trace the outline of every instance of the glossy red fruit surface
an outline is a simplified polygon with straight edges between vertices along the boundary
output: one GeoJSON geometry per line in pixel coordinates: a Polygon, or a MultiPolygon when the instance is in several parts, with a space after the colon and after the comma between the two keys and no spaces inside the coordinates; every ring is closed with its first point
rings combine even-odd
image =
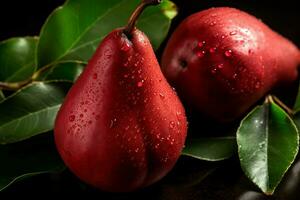
{"type": "Polygon", "coordinates": [[[187,126],[184,108],[176,94],[167,82],[162,73],[150,43],[146,36],[140,30],[134,29],[129,40],[121,28],[110,33],[101,43],[84,71],[69,92],[58,114],[55,125],[55,139],[58,151],[67,165],[80,179],[94,186],[107,191],[129,191],[144,187],[157,181],[167,174],[172,168],[180,155],[186,138],[187,126]]]}
{"type": "Polygon", "coordinates": [[[275,32],[256,18],[242,11],[233,8],[222,7],[218,8],[213,8],[199,12],[188,17],[180,24],[172,35],[166,46],[162,59],[162,69],[164,74],[172,85],[176,88],[181,98],[194,108],[216,120],[223,122],[235,120],[245,114],[245,112],[272,89],[276,87],[291,83],[297,78],[297,67],[300,62],[300,53],[298,48],[288,40],[275,32]]]}

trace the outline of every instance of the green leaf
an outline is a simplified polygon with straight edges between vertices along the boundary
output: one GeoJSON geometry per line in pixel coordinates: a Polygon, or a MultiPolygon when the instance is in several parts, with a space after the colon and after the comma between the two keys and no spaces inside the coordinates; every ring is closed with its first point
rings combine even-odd
{"type": "Polygon", "coordinates": [[[165,16],[167,16],[171,21],[177,14],[177,8],[175,4],[173,2],[169,1],[163,1],[161,4],[162,11],[164,12],[165,16]]]}
{"type": "Polygon", "coordinates": [[[65,95],[72,84],[68,82],[36,82],[20,90],[0,103],[0,144],[12,143],[26,139],[38,134],[46,132],[53,129],[54,121],[58,110],[63,100],[65,95]]]}
{"type": "Polygon", "coordinates": [[[299,112],[300,110],[300,84],[299,86],[298,93],[296,99],[293,109],[295,112],[299,112]]]}
{"type": "Polygon", "coordinates": [[[64,165],[56,151],[54,143],[52,134],[44,134],[25,141],[7,145],[0,145],[0,157],[1,161],[0,170],[0,192],[6,188],[10,185],[15,182],[31,176],[40,174],[45,173],[49,173],[58,172],[64,169],[64,165]]]}
{"type": "MultiPolygon", "coordinates": [[[[181,156],[178,160],[175,167],[172,170],[164,179],[161,184],[157,184],[159,185],[157,186],[170,187],[178,192],[183,189],[184,190],[185,190],[192,187],[197,188],[202,181],[203,181],[210,178],[208,176],[212,175],[215,172],[222,166],[224,167],[224,163],[220,162],[209,162],[202,160],[194,159],[191,157],[185,156],[181,156]]],[[[160,199],[166,199],[164,198],[157,198],[160,199]]],[[[169,199],[175,199],[173,198],[166,198],[169,199]]]]}
{"type": "Polygon", "coordinates": [[[187,140],[185,147],[183,150],[182,155],[188,156],[199,159],[209,161],[218,161],[227,159],[231,157],[235,153],[237,148],[236,145],[236,141],[235,137],[217,137],[213,138],[194,138],[196,139],[190,138],[192,139],[187,140]]]}
{"type": "Polygon", "coordinates": [[[15,38],[9,39],[0,43],[0,81],[12,82],[21,81],[26,79],[30,77],[35,70],[36,64],[36,48],[38,41],[38,37],[26,37],[22,38],[15,38]]]}
{"type": "Polygon", "coordinates": [[[177,9],[175,4],[170,1],[166,0],[164,0],[161,4],[160,6],[152,7],[147,8],[143,13],[139,20],[138,19],[137,27],[144,32],[149,38],[154,49],[157,49],[163,41],[164,39],[167,35],[171,24],[171,20],[177,15],[177,9]]]}
{"type": "Polygon", "coordinates": [[[65,80],[74,82],[82,72],[86,64],[87,63],[85,63],[78,61],[74,61],[70,62],[67,62],[59,63],[54,66],[42,75],[44,76],[39,80],[65,80]]]}
{"type": "Polygon", "coordinates": [[[5,97],[2,91],[0,89],[0,102],[4,100],[5,98],[5,97]]]}
{"type": "Polygon", "coordinates": [[[237,132],[237,138],[240,162],[243,170],[250,180],[256,184],[265,194],[272,194],[286,172],[293,162],[298,152],[299,138],[298,131],[295,125],[289,116],[276,104],[267,102],[263,105],[257,107],[243,119],[237,132]]]}
{"type": "Polygon", "coordinates": [[[300,112],[298,112],[294,115],[293,116],[293,120],[296,126],[297,126],[298,132],[300,129],[300,112]]]}
{"type": "MultiPolygon", "coordinates": [[[[116,28],[125,26],[130,15],[136,7],[140,0],[82,0],[68,0],[63,6],[56,9],[49,17],[41,30],[40,41],[38,47],[38,66],[40,67],[58,61],[68,61],[73,60],[88,61],[102,39],[110,32],[116,28]]],[[[174,10],[176,13],[176,8],[167,0],[163,0],[165,1],[162,5],[148,8],[145,11],[139,19],[138,23],[138,27],[146,32],[155,48],[157,48],[166,36],[171,22],[170,15],[166,15],[166,11],[174,10]]]]}

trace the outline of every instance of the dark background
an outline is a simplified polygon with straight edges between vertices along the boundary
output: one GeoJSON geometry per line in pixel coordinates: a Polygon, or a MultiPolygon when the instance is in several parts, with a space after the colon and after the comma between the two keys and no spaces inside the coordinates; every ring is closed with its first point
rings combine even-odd
{"type": "MultiPolygon", "coordinates": [[[[91,194],[95,194],[102,199],[147,199],[180,200],[207,199],[211,200],[234,199],[248,200],[261,199],[300,199],[299,195],[300,187],[300,161],[291,169],[275,195],[275,197],[267,197],[258,193],[258,189],[244,177],[240,169],[238,161],[234,158],[228,161],[215,163],[211,163],[184,158],[181,158],[173,171],[164,179],[159,183],[138,192],[129,194],[117,194],[103,193],[93,189],[77,180],[72,174],[66,171],[61,174],[38,176],[15,184],[2,194],[15,193],[15,194],[30,193],[40,193],[49,194],[65,192],[71,194],[77,194],[83,192],[91,194]],[[218,169],[201,182],[203,173],[209,169],[218,167],[218,169]]],[[[256,0],[172,0],[179,6],[179,14],[173,22],[170,33],[173,31],[180,21],[190,14],[210,7],[227,6],[239,8],[252,14],[259,18],[267,24],[273,29],[291,40],[299,47],[300,45],[300,14],[296,1],[288,0],[270,1],[256,0]]],[[[24,36],[39,35],[39,31],[47,17],[55,8],[63,4],[65,0],[29,0],[25,1],[17,0],[0,1],[0,41],[11,37],[24,36]]],[[[157,53],[160,54],[165,44],[164,42],[162,47],[157,53]]]]}
{"type": "MultiPolygon", "coordinates": [[[[190,14],[210,7],[225,6],[235,7],[241,9],[250,13],[261,19],[273,29],[285,36],[296,43],[299,48],[300,44],[300,16],[299,7],[297,1],[289,0],[235,0],[173,0],[179,6],[179,14],[173,22],[172,30],[177,26],[178,22],[190,14]]],[[[0,36],[0,41],[12,37],[17,36],[38,35],[41,27],[49,14],[57,7],[65,2],[64,0],[44,0],[40,1],[34,0],[8,0],[0,2],[0,25],[1,29],[0,36]]]]}

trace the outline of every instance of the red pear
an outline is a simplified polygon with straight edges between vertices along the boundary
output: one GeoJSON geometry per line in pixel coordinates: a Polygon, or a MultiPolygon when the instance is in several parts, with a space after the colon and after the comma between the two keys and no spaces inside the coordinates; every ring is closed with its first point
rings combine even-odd
{"type": "Polygon", "coordinates": [[[297,79],[297,67],[300,62],[300,53],[298,48],[291,42],[272,30],[258,19],[242,11],[233,8],[221,7],[219,8],[213,8],[193,14],[184,20],[177,28],[168,42],[163,54],[162,61],[162,69],[164,74],[169,81],[177,90],[180,96],[190,105],[210,117],[222,122],[230,121],[238,118],[245,114],[258,100],[271,90],[279,86],[288,84],[297,79]]]}
{"type": "Polygon", "coordinates": [[[134,27],[135,21],[144,8],[150,4],[159,3],[159,0],[144,0],[133,14],[127,27],[114,30],[103,40],[81,75],[70,90],[57,116],[55,126],[55,139],[58,150],[66,165],[81,179],[87,183],[106,191],[131,191],[151,184],[159,180],[170,171],[179,157],[185,141],[187,130],[187,125],[184,108],[176,94],[167,82],[163,75],[150,43],[146,35],[134,27]]]}

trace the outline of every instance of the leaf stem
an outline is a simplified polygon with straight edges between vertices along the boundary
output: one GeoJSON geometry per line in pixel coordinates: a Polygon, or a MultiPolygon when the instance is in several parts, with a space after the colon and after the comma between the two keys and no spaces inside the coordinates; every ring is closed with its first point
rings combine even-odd
{"type": "Polygon", "coordinates": [[[272,95],[267,95],[267,97],[265,99],[265,103],[274,103],[274,101],[272,95]]]}
{"type": "Polygon", "coordinates": [[[278,98],[276,96],[272,95],[268,95],[266,100],[269,102],[273,103],[275,102],[277,104],[283,109],[291,116],[293,116],[295,114],[293,110],[290,108],[278,98]]]}
{"type": "Polygon", "coordinates": [[[0,90],[10,90],[14,91],[19,89],[28,84],[32,82],[32,77],[31,77],[28,79],[23,81],[17,82],[0,82],[0,90]]]}
{"type": "Polygon", "coordinates": [[[124,30],[124,34],[128,36],[130,39],[133,30],[136,24],[136,22],[139,17],[145,8],[151,5],[156,5],[162,2],[160,1],[162,0],[141,0],[143,1],[139,4],[130,17],[127,25],[124,30]]]}
{"type": "MultiPolygon", "coordinates": [[[[52,67],[59,63],[64,63],[62,62],[53,62],[49,64],[42,67],[34,73],[33,72],[32,76],[25,80],[17,82],[0,82],[0,90],[9,90],[14,91],[18,90],[27,85],[38,79],[39,76],[52,67]]],[[[78,63],[84,63],[86,62],[79,61],[75,61],[78,63]]]]}

